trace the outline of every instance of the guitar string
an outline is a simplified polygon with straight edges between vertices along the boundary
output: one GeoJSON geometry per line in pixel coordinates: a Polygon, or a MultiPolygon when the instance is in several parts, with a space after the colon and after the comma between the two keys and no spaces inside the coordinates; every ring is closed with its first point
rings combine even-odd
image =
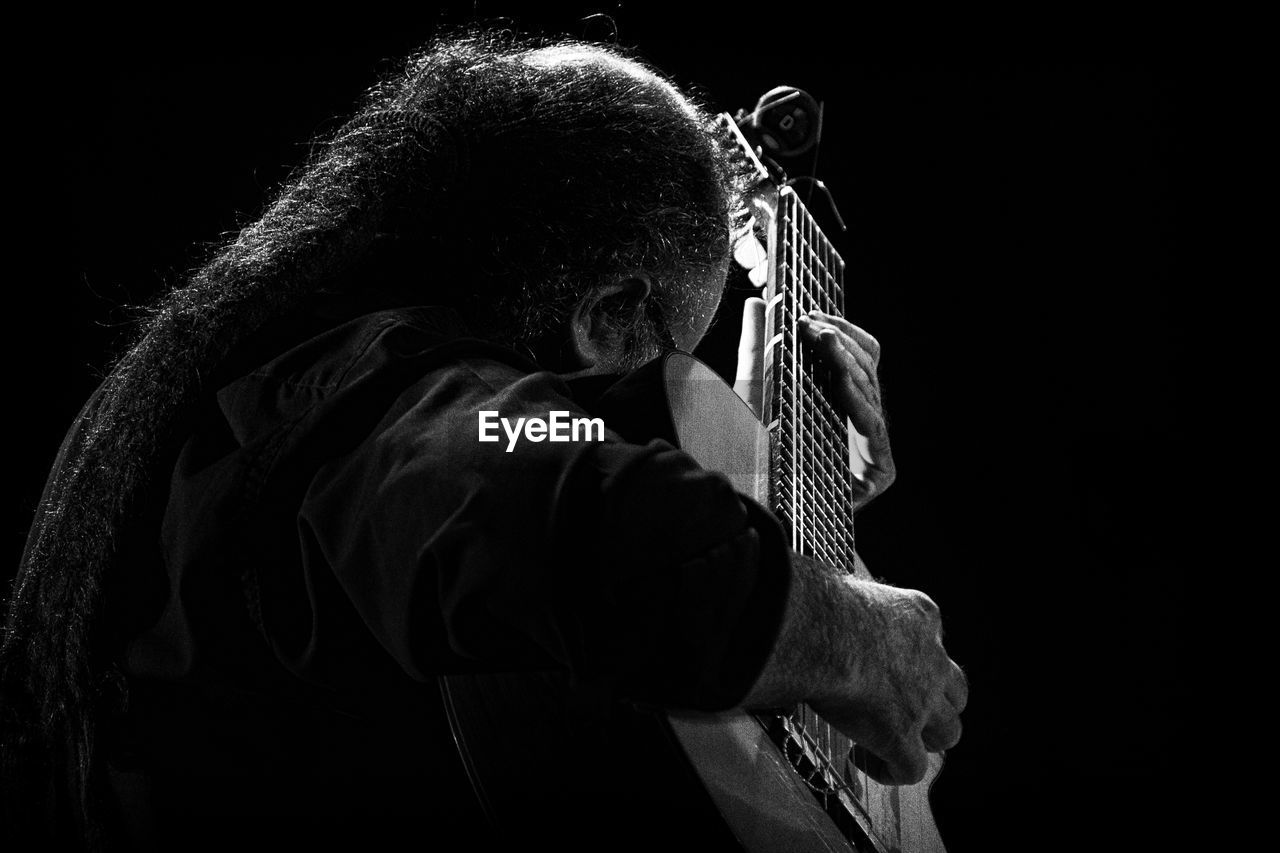
{"type": "MultiPolygon", "coordinates": [[[[796,414],[802,427],[798,433],[809,439],[800,466],[811,464],[807,487],[801,466],[801,512],[818,521],[810,530],[816,553],[843,570],[851,567],[850,524],[841,522],[851,517],[852,503],[851,486],[849,482],[847,422],[841,422],[804,368],[803,351],[798,345],[800,382],[792,377],[797,400],[802,401],[796,414]],[[830,471],[843,472],[844,487],[837,501],[831,485],[830,471]],[[846,434],[844,443],[834,440],[841,433],[846,434]],[[844,454],[836,452],[841,444],[844,454]]],[[[796,314],[805,313],[812,308],[838,316],[843,314],[842,281],[838,276],[842,263],[812,218],[794,196],[789,196],[797,210],[785,213],[795,242],[787,266],[794,271],[790,285],[808,303],[796,305],[796,314]]],[[[839,779],[848,780],[852,741],[832,731],[830,724],[824,721],[826,738],[820,737],[822,758],[839,779]],[[831,755],[845,755],[843,768],[834,767],[831,755]]],[[[864,775],[855,765],[853,769],[856,778],[864,775]]],[[[865,782],[857,787],[865,794],[868,788],[865,782]]]]}
{"type": "MultiPolygon", "coordinates": [[[[786,240],[786,264],[788,301],[792,308],[788,324],[792,330],[790,351],[794,354],[795,369],[790,378],[790,385],[795,403],[792,408],[792,434],[795,438],[791,460],[795,470],[794,486],[796,498],[795,515],[799,521],[796,548],[817,558],[824,556],[817,528],[809,529],[808,524],[811,518],[809,497],[812,491],[810,473],[806,470],[808,442],[802,444],[800,439],[805,436],[806,418],[809,410],[803,384],[796,379],[806,373],[805,352],[800,344],[797,325],[799,318],[808,308],[802,303],[806,294],[800,273],[802,244],[798,231],[798,221],[793,204],[794,196],[788,196],[783,212],[783,222],[790,239],[786,240]]],[[[808,706],[801,705],[801,732],[811,739],[818,734],[810,720],[808,706]]],[[[821,778],[821,764],[826,756],[821,756],[805,780],[812,786],[815,775],[821,778]]],[[[817,754],[822,752],[820,744],[815,744],[817,754]]]]}
{"type": "MultiPolygon", "coordinates": [[[[783,338],[781,356],[778,360],[778,394],[781,402],[778,407],[781,454],[777,462],[787,478],[786,488],[777,507],[784,512],[791,529],[792,547],[798,551],[802,547],[799,534],[798,483],[793,450],[795,446],[794,423],[795,403],[793,398],[794,383],[786,381],[789,365],[794,359],[793,334],[794,311],[791,304],[795,294],[789,280],[791,246],[786,237],[785,211],[781,210],[779,222],[774,226],[778,244],[774,264],[781,280],[780,322],[783,338]]],[[[799,723],[803,727],[804,705],[796,711],[801,715],[799,723]]]]}
{"type": "MultiPolygon", "coordinates": [[[[840,516],[848,520],[847,524],[841,526],[842,570],[853,571],[852,556],[854,552],[853,529],[853,508],[851,472],[848,468],[850,452],[848,418],[840,419],[828,405],[828,416],[833,420],[828,453],[834,460],[839,459],[842,463],[832,468],[841,486],[840,516]],[[843,456],[838,451],[839,445],[843,445],[843,456]]],[[[829,314],[844,317],[843,262],[815,223],[815,240],[824,252],[822,281],[825,296],[830,302],[829,314]]],[[[851,763],[853,781],[862,783],[858,786],[864,799],[864,808],[870,804],[865,800],[869,789],[865,777],[852,761],[853,743],[851,739],[841,737],[839,754],[844,754],[844,767],[839,768],[841,779],[849,779],[851,763]]]]}
{"type": "MultiPolygon", "coordinates": [[[[821,308],[813,303],[811,285],[813,276],[809,262],[810,256],[807,233],[802,233],[800,246],[798,248],[798,253],[802,260],[802,270],[803,276],[802,291],[811,298],[807,300],[810,304],[805,306],[806,309],[821,308]]],[[[802,209],[797,203],[796,208],[796,217],[799,225],[803,226],[803,231],[808,232],[812,220],[807,217],[802,216],[802,209]]],[[[829,722],[823,719],[823,727],[826,737],[824,743],[830,752],[832,740],[832,728],[829,722]]],[[[821,431],[812,428],[812,423],[810,429],[810,438],[809,447],[814,448],[813,435],[821,435],[821,431]]],[[[815,481],[812,496],[813,503],[821,505],[817,491],[818,485],[815,481]]],[[[809,406],[810,420],[813,420],[813,407],[809,406]]],[[[823,519],[829,527],[830,519],[823,519]]],[[[819,369],[817,364],[814,369],[819,369]]],[[[808,375],[802,373],[802,377],[808,375]]],[[[802,383],[802,391],[805,390],[802,383]]],[[[814,465],[815,470],[818,465],[814,465]]]]}
{"type": "MultiPolygon", "coordinates": [[[[803,426],[804,405],[799,385],[793,381],[791,385],[792,407],[792,462],[795,467],[794,492],[796,499],[796,551],[812,554],[812,548],[806,547],[810,537],[806,535],[808,519],[806,512],[804,474],[799,431],[803,426]]],[[[799,345],[798,320],[802,310],[800,303],[802,295],[797,284],[797,262],[800,249],[797,238],[795,218],[791,210],[794,195],[787,195],[787,210],[784,221],[788,230],[787,251],[788,289],[791,312],[788,322],[792,340],[791,355],[795,375],[801,375],[805,369],[804,351],[799,345]]],[[[807,731],[810,727],[810,710],[807,705],[801,704],[802,729],[807,731]]]]}
{"type": "MultiPolygon", "coordinates": [[[[850,521],[847,530],[847,539],[849,570],[853,571],[854,540],[852,519],[853,507],[853,486],[848,455],[851,451],[848,417],[840,420],[838,433],[843,435],[843,454],[844,465],[842,478],[844,501],[844,509],[850,521]]],[[[823,240],[828,258],[828,268],[832,273],[829,283],[834,310],[830,312],[837,316],[844,316],[844,264],[829,242],[823,240]]],[[[870,814],[870,787],[867,783],[867,774],[857,767],[853,751],[854,744],[850,740],[849,747],[845,754],[844,778],[848,778],[850,769],[854,781],[858,783],[864,812],[870,814]]]]}
{"type": "MultiPolygon", "coordinates": [[[[841,527],[835,514],[839,509],[829,499],[830,495],[818,495],[816,489],[829,490],[825,481],[830,476],[832,460],[828,449],[829,424],[814,425],[813,436],[816,440],[811,445],[819,457],[814,467],[821,472],[815,484],[815,502],[826,508],[826,523],[831,564],[839,566],[841,562],[839,537],[836,532],[841,527]]],[[[812,247],[817,240],[813,233],[815,225],[811,217],[806,216],[802,206],[797,205],[797,216],[803,223],[805,232],[802,238],[801,255],[804,260],[804,289],[809,292],[811,307],[829,313],[832,306],[826,303],[822,289],[814,286],[821,283],[821,277],[815,274],[812,247]]],[[[825,722],[827,761],[839,754],[839,741],[829,722],[825,722]]],[[[810,381],[809,395],[818,405],[826,402],[816,388],[812,386],[812,379],[807,375],[802,378],[810,381]]],[[[827,418],[827,414],[817,407],[816,412],[824,422],[827,418]]],[[[823,374],[829,374],[829,368],[819,367],[823,374]]],[[[811,406],[811,412],[815,411],[815,407],[811,406]]]]}
{"type": "MultiPolygon", "coordinates": [[[[799,318],[804,314],[804,292],[800,285],[800,256],[801,246],[794,208],[795,195],[788,195],[786,217],[788,290],[791,294],[791,326],[792,358],[795,368],[791,384],[792,402],[792,433],[794,437],[792,462],[795,466],[797,530],[796,550],[813,557],[817,551],[808,498],[810,490],[805,468],[804,441],[805,414],[807,409],[803,388],[794,379],[802,376],[807,368],[804,347],[800,346],[799,318]]],[[[815,722],[811,708],[802,703],[799,710],[804,731],[813,731],[815,722]]]]}
{"type": "MultiPolygon", "coordinates": [[[[808,439],[805,450],[806,463],[810,466],[809,502],[822,522],[815,530],[816,538],[821,544],[820,555],[833,566],[841,564],[838,508],[832,504],[829,483],[832,461],[828,446],[830,429],[827,413],[822,410],[824,400],[812,378],[813,373],[826,374],[828,368],[816,363],[813,370],[802,373],[799,378],[800,393],[806,401],[804,436],[808,439]]],[[[830,313],[831,308],[820,285],[822,276],[815,274],[813,223],[798,204],[795,214],[798,233],[798,264],[800,273],[797,289],[804,299],[803,311],[815,309],[830,313]]],[[[813,733],[821,745],[818,750],[827,773],[839,779],[841,774],[832,757],[840,754],[841,740],[828,721],[822,720],[822,727],[813,733]]],[[[836,794],[839,788],[827,784],[831,794],[836,794]]]]}
{"type": "MultiPolygon", "coordinates": [[[[811,282],[816,285],[821,311],[839,316],[843,314],[842,294],[834,286],[839,264],[832,247],[806,210],[811,239],[807,248],[820,273],[811,277],[811,282]]],[[[815,388],[814,392],[827,425],[821,436],[820,448],[829,466],[826,470],[840,474],[847,474],[848,433],[846,420],[837,414],[821,391],[815,388]]],[[[844,568],[852,549],[852,525],[840,521],[851,517],[851,494],[845,495],[851,485],[847,476],[828,477],[828,484],[837,479],[841,485],[839,500],[831,500],[840,555],[840,567],[844,568]]],[[[830,497],[835,498],[834,488],[830,497]]]]}
{"type": "MultiPolygon", "coordinates": [[[[812,308],[839,315],[843,314],[842,278],[832,278],[830,270],[841,271],[842,263],[795,195],[788,196],[799,211],[784,210],[783,222],[789,225],[791,239],[783,243],[784,300],[779,301],[784,338],[783,359],[775,359],[775,388],[791,392],[779,394],[783,401],[777,412],[781,434],[792,439],[793,452],[779,460],[778,467],[791,481],[781,493],[791,498],[793,536],[798,550],[823,557],[841,568],[852,568],[851,526],[838,520],[851,518],[853,491],[848,479],[847,421],[841,421],[812,383],[808,362],[795,333],[799,316],[812,308]],[[845,472],[842,501],[818,500],[820,489],[825,487],[829,498],[833,491],[814,474],[822,473],[826,482],[831,481],[822,469],[845,472]],[[825,261],[812,251],[815,245],[830,255],[825,261]],[[809,439],[802,452],[799,442],[802,437],[809,439]],[[802,226],[815,232],[813,237],[801,231],[802,226]],[[845,442],[834,441],[843,431],[845,442]],[[813,270],[820,269],[825,275],[816,275],[813,270]]],[[[841,781],[833,785],[827,775],[835,770],[830,755],[846,753],[845,768],[849,768],[852,743],[842,736],[828,737],[822,745],[813,742],[822,739],[809,721],[810,709],[801,705],[800,732],[821,760],[801,777],[824,798],[842,790],[861,787],[864,810],[867,806],[868,786],[856,784],[856,776],[866,776],[854,766],[855,780],[848,780],[848,774],[834,773],[841,781]],[[830,743],[850,745],[832,751],[830,743]]],[[[787,442],[779,442],[785,452],[787,442]]]]}
{"type": "MultiPolygon", "coordinates": [[[[831,529],[831,548],[834,556],[831,564],[840,567],[840,517],[838,513],[842,507],[834,505],[829,498],[834,495],[831,492],[823,502],[828,508],[828,524],[831,529]]],[[[810,240],[806,242],[805,258],[809,265],[809,271],[806,277],[811,288],[816,284],[820,284],[820,278],[815,275],[812,262],[814,258],[812,246],[817,240],[814,233],[815,225],[812,216],[804,216],[806,229],[809,233],[810,240]]],[[[823,464],[819,466],[828,477],[836,470],[831,467],[833,461],[828,449],[830,429],[825,428],[816,430],[819,436],[818,450],[822,455],[823,464]]],[[[827,722],[827,735],[831,757],[840,754],[841,737],[827,722]]],[[[828,304],[823,288],[818,287],[814,295],[815,308],[829,314],[832,306],[828,304]]],[[[823,377],[829,379],[832,369],[826,366],[822,369],[823,377]]],[[[813,395],[821,403],[827,403],[819,392],[813,395]]],[[[819,407],[818,412],[824,421],[827,417],[826,413],[819,407]]],[[[830,492],[829,480],[822,485],[830,492]]]]}
{"type": "MultiPolygon", "coordinates": [[[[785,197],[784,222],[788,234],[786,256],[789,299],[793,310],[789,323],[792,333],[791,346],[795,368],[791,378],[792,397],[795,402],[792,408],[793,427],[792,460],[796,474],[795,478],[797,503],[795,510],[798,518],[805,519],[807,489],[804,467],[804,446],[801,441],[804,424],[803,388],[796,378],[802,376],[805,370],[804,350],[799,339],[798,321],[805,309],[801,303],[804,295],[799,279],[798,260],[800,250],[794,206],[794,196],[789,194],[785,197]]],[[[812,536],[805,536],[804,527],[797,529],[797,550],[814,555],[812,536]]],[[[809,718],[809,709],[807,705],[801,705],[801,716],[802,732],[811,733],[813,728],[809,718]]]]}
{"type": "MultiPolygon", "coordinates": [[[[828,405],[826,413],[832,428],[826,433],[830,439],[825,449],[841,486],[840,516],[848,521],[840,527],[842,534],[842,569],[852,570],[853,540],[852,510],[853,506],[851,474],[848,455],[850,450],[847,418],[841,418],[828,405]]],[[[814,242],[826,256],[818,259],[823,275],[814,278],[823,286],[823,295],[829,302],[827,313],[837,316],[844,316],[843,264],[829,242],[814,223],[814,242]]],[[[841,748],[833,753],[843,755],[843,766],[838,769],[840,778],[853,781],[862,795],[864,809],[869,808],[869,787],[864,774],[852,760],[853,741],[842,737],[838,743],[841,748]]]]}

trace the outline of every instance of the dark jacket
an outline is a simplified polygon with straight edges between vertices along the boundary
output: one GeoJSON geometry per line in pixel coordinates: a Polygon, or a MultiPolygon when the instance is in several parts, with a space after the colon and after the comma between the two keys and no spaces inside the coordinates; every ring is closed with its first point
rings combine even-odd
{"type": "Polygon", "coordinates": [[[389,812],[457,823],[477,813],[438,700],[441,673],[552,670],[630,703],[710,710],[733,707],[753,684],[777,633],[789,578],[786,547],[776,519],[662,439],[631,444],[610,428],[602,441],[517,441],[479,442],[480,411],[545,419],[556,410],[590,418],[591,399],[508,349],[467,337],[450,312],[428,307],[375,312],[299,339],[285,351],[269,336],[235,357],[246,369],[211,395],[177,456],[159,524],[157,579],[146,624],[126,646],[124,662],[135,701],[111,742],[113,772],[123,799],[153,813],[136,819],[169,827],[209,815],[354,815],[389,812]]]}

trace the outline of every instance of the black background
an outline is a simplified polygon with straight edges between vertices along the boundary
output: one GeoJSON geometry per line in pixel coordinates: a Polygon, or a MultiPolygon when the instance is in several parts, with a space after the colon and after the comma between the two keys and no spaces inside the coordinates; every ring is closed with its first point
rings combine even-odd
{"type": "MultiPolygon", "coordinates": [[[[534,13],[485,3],[421,8],[411,16],[351,8],[333,19],[283,23],[256,15],[51,22],[30,38],[17,116],[34,146],[18,164],[38,189],[28,209],[35,232],[15,248],[28,263],[11,283],[22,308],[11,321],[15,504],[6,532],[12,568],[61,433],[127,335],[128,306],[143,303],[202,257],[201,246],[246,223],[307,150],[305,142],[350,109],[360,92],[442,24],[509,13],[527,29],[619,41],[704,95],[718,109],[737,110],[780,82],[800,86],[826,103],[826,127],[816,172],[832,189],[850,231],[823,220],[848,263],[848,316],[879,337],[899,480],[859,521],[859,545],[873,571],[896,583],[926,589],[943,607],[950,651],[971,675],[972,695],[965,736],[934,790],[934,811],[951,850],[1137,849],[1161,839],[1180,849],[1192,822],[1178,804],[1188,787],[1186,715],[1193,518],[1186,513],[1184,470],[1197,456],[1195,425],[1186,421],[1185,341],[1196,320],[1174,227],[1183,205],[1184,138],[1179,128],[1189,70],[1141,40],[1044,46],[1045,22],[1025,37],[917,39],[917,29],[775,9],[762,19],[728,8],[705,21],[680,8],[575,5],[534,13]],[[604,8],[613,22],[582,16],[604,8]]],[[[727,366],[738,315],[729,309],[702,354],[727,366]]]]}

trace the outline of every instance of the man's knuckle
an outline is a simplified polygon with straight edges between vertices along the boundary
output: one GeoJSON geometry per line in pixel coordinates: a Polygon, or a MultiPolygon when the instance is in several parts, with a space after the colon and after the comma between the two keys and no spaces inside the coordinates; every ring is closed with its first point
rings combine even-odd
{"type": "Polygon", "coordinates": [[[930,619],[940,619],[941,614],[940,609],[937,604],[931,597],[924,593],[916,590],[913,599],[918,612],[930,619]]]}
{"type": "Polygon", "coordinates": [[[967,705],[970,691],[968,679],[961,668],[953,662],[951,662],[953,680],[955,681],[955,691],[957,698],[956,704],[957,712],[962,712],[967,705]]]}
{"type": "Polygon", "coordinates": [[[951,721],[944,735],[940,741],[940,748],[943,750],[950,749],[956,746],[962,738],[963,730],[963,722],[957,717],[951,721]]]}
{"type": "Polygon", "coordinates": [[[959,742],[962,734],[962,724],[957,714],[951,713],[936,717],[922,732],[922,740],[927,751],[937,752],[952,748],[959,742]]]}
{"type": "Polygon", "coordinates": [[[903,758],[895,773],[895,779],[905,785],[912,785],[922,781],[928,770],[928,761],[927,756],[923,748],[919,749],[912,748],[903,758]]]}

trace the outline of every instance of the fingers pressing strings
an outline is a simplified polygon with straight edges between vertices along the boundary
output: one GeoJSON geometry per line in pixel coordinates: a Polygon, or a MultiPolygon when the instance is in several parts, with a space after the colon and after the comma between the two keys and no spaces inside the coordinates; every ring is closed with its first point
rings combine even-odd
{"type": "Polygon", "coordinates": [[[884,439],[887,433],[877,372],[879,356],[879,345],[872,336],[842,318],[815,312],[801,318],[800,328],[807,341],[817,349],[819,354],[834,370],[835,386],[832,390],[841,406],[852,419],[859,432],[873,439],[884,439]]]}

